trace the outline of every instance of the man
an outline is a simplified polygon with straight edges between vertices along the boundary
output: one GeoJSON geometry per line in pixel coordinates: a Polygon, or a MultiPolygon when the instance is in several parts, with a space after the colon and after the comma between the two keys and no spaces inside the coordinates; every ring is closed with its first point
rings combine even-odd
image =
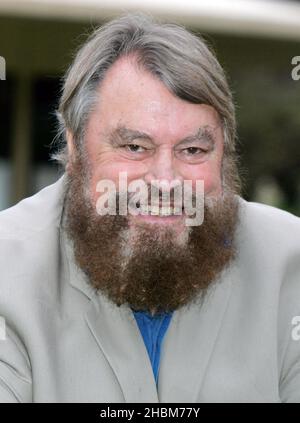
{"type": "Polygon", "coordinates": [[[61,146],[56,157],[65,167],[65,173],[57,183],[0,214],[1,242],[0,315],[5,319],[6,335],[0,342],[0,401],[8,402],[300,402],[300,330],[300,224],[298,218],[275,208],[247,202],[240,197],[235,150],[236,128],[232,98],[222,68],[203,40],[176,25],[159,24],[141,15],[129,15],[110,22],[96,31],[79,51],[65,78],[58,114],[60,125],[61,146]]]}

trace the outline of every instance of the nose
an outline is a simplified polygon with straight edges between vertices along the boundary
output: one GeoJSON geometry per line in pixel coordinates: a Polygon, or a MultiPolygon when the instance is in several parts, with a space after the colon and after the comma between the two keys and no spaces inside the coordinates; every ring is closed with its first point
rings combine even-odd
{"type": "Polygon", "coordinates": [[[150,164],[144,177],[144,179],[147,184],[151,184],[155,180],[162,181],[166,181],[175,185],[182,182],[182,177],[179,173],[175,166],[174,159],[173,151],[168,148],[157,151],[152,159],[150,164]]]}

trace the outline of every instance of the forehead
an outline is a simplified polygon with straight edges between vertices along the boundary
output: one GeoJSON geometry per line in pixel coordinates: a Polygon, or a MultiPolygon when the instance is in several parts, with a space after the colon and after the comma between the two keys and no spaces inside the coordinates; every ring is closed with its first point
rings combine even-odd
{"type": "Polygon", "coordinates": [[[179,98],[169,91],[163,83],[148,72],[137,66],[133,57],[125,57],[117,60],[107,73],[99,88],[100,100],[91,118],[98,121],[99,131],[107,133],[122,125],[142,131],[147,132],[155,138],[167,136],[171,138],[180,138],[202,126],[208,126],[212,129],[220,128],[220,122],[218,114],[211,106],[200,104],[193,104],[179,98]]]}

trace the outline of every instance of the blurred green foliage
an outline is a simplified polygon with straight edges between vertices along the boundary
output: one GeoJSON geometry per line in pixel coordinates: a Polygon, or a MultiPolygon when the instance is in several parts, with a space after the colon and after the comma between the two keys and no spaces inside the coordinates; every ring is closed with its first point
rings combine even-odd
{"type": "Polygon", "coordinates": [[[239,83],[239,90],[236,94],[237,108],[237,116],[239,124],[239,134],[240,140],[239,147],[241,154],[241,167],[250,169],[245,175],[246,189],[246,196],[251,197],[254,191],[255,185],[260,178],[266,174],[272,176],[284,194],[284,204],[278,204],[278,206],[300,215],[300,131],[300,83],[279,73],[269,72],[265,69],[257,68],[240,76],[239,83]]]}

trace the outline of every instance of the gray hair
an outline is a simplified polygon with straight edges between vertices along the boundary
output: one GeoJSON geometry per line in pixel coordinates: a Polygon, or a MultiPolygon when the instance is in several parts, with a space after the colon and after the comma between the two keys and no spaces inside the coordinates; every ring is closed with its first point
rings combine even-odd
{"type": "MultiPolygon", "coordinates": [[[[236,126],[234,106],[231,93],[223,70],[215,56],[201,37],[195,35],[178,25],[158,22],[145,14],[128,14],[109,22],[95,30],[78,52],[73,63],[68,70],[65,77],[57,115],[59,124],[58,136],[58,151],[52,157],[65,166],[68,160],[68,154],[65,135],[67,130],[72,134],[77,151],[83,151],[83,143],[87,124],[89,116],[99,98],[98,88],[107,71],[118,58],[132,54],[136,56],[137,64],[160,79],[172,93],[182,99],[195,104],[206,104],[212,106],[218,113],[223,126],[224,142],[224,156],[235,158],[236,126]]],[[[232,160],[231,166],[235,167],[232,160]]]]}

